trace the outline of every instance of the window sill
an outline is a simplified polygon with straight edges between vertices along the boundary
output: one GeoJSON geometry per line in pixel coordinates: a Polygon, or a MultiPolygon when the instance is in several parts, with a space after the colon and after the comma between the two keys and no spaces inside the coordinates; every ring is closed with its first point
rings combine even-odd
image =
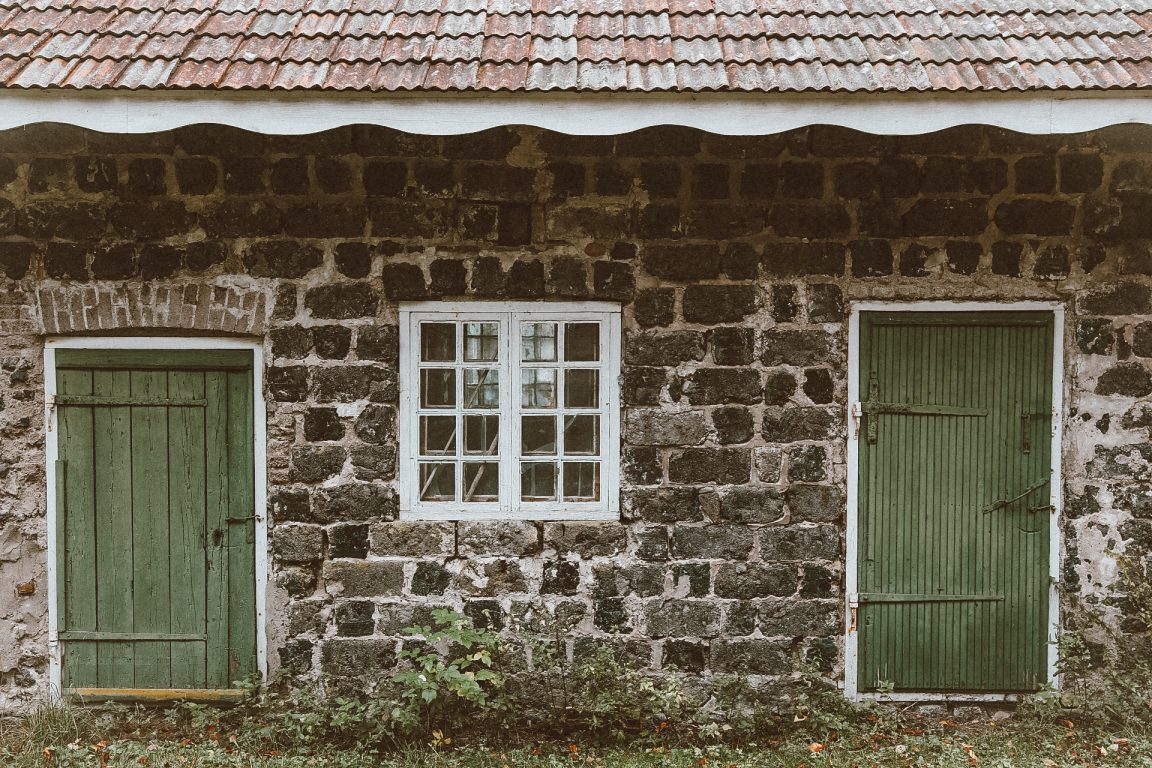
{"type": "Polygon", "coordinates": [[[517,512],[487,511],[467,511],[456,508],[441,510],[401,510],[398,520],[405,521],[459,522],[486,521],[490,522],[517,521],[525,522],[548,521],[582,522],[586,521],[621,522],[619,510],[582,510],[576,509],[534,510],[517,512]]]}

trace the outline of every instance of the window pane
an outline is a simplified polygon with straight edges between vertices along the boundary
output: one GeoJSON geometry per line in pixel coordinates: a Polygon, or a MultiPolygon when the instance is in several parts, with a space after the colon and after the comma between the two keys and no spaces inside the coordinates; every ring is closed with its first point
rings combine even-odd
{"type": "Polygon", "coordinates": [[[421,408],[450,408],[455,406],[455,371],[451,369],[422,369],[421,374],[421,408]]]}
{"type": "Polygon", "coordinates": [[[522,369],[522,407],[529,408],[556,408],[556,369],[522,369]]]}
{"type": "Polygon", "coordinates": [[[524,416],[521,420],[521,454],[555,455],[556,451],[556,422],[553,416],[524,416]]]}
{"type": "Polygon", "coordinates": [[[421,339],[422,361],[449,362],[456,360],[456,325],[452,323],[422,323],[420,327],[421,339]]]}
{"type": "Polygon", "coordinates": [[[420,500],[434,502],[451,501],[455,500],[455,463],[420,463],[420,500]]]}
{"type": "Polygon", "coordinates": [[[499,377],[497,369],[464,369],[464,408],[497,408],[499,404],[499,377]]]}
{"type": "Polygon", "coordinates": [[[594,455],[598,454],[599,417],[594,415],[571,415],[564,417],[564,453],[570,455],[594,455]]]}
{"type": "Polygon", "coordinates": [[[598,501],[600,497],[599,478],[599,464],[594,462],[565,462],[563,466],[564,470],[563,484],[565,500],[582,501],[598,501]]]}
{"type": "Polygon", "coordinates": [[[565,371],[565,407],[598,407],[599,371],[595,369],[573,369],[565,371]]]}
{"type": "Polygon", "coordinates": [[[565,351],[564,356],[566,361],[599,361],[599,323],[566,323],[565,328],[565,351]]]}
{"type": "Polygon", "coordinates": [[[521,328],[521,338],[522,360],[527,362],[556,361],[556,323],[522,323],[521,328]]]}
{"type": "Polygon", "coordinates": [[[456,416],[420,416],[420,454],[425,455],[454,455],[456,450],[456,416]]]}
{"type": "Polygon", "coordinates": [[[463,501],[498,501],[499,495],[499,477],[498,464],[494,462],[475,463],[467,462],[464,465],[463,480],[463,501]]]}
{"type": "Polygon", "coordinates": [[[556,499],[556,467],[553,463],[527,462],[521,465],[521,498],[525,501],[549,501],[556,499]]]}
{"type": "Polygon", "coordinates": [[[498,359],[499,327],[497,323],[465,323],[464,328],[464,360],[469,361],[494,361],[498,359]]]}
{"type": "Polygon", "coordinates": [[[483,415],[464,415],[465,453],[475,455],[495,455],[498,451],[499,417],[483,415]]]}

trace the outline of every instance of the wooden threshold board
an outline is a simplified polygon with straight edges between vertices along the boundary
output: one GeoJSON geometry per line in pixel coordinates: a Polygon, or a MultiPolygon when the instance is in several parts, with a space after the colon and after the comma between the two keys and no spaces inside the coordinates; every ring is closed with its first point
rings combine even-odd
{"type": "Polygon", "coordinates": [[[153,702],[157,703],[182,701],[211,703],[216,702],[228,703],[241,701],[247,693],[241,689],[134,689],[112,688],[70,688],[63,692],[68,699],[82,703],[87,702],[139,702],[144,703],[153,702]]]}

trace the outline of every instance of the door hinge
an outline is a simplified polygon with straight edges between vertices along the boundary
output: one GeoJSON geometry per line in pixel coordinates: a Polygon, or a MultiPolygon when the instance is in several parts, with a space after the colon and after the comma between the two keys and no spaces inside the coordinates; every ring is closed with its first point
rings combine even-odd
{"type": "Polygon", "coordinates": [[[858,441],[861,427],[861,420],[863,416],[863,409],[861,401],[855,401],[852,405],[850,411],[852,425],[851,434],[851,438],[858,441]]]}
{"type": "Polygon", "coordinates": [[[849,621],[848,633],[853,633],[857,632],[857,621],[859,605],[860,605],[858,593],[852,593],[848,595],[849,621]]]}

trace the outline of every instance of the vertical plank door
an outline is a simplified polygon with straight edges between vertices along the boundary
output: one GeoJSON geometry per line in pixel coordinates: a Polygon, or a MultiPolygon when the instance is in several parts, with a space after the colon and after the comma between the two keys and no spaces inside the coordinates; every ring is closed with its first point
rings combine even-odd
{"type": "Polygon", "coordinates": [[[246,351],[194,350],[168,351],[87,350],[57,350],[58,459],[57,463],[58,587],[63,688],[67,691],[101,693],[229,688],[256,672],[252,354],[246,351]]]}
{"type": "Polygon", "coordinates": [[[859,463],[858,684],[861,691],[958,692],[1018,692],[1038,690],[1047,680],[1052,388],[1053,316],[1044,312],[872,313],[861,314],[859,463]]]}

